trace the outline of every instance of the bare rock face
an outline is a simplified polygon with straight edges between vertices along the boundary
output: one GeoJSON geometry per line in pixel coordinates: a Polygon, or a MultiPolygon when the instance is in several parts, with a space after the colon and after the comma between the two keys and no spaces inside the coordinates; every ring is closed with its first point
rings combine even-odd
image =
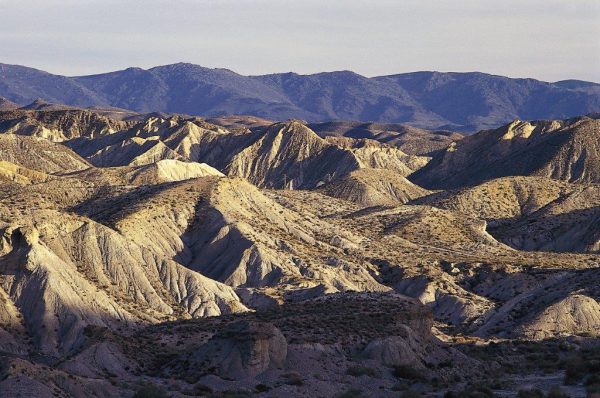
{"type": "Polygon", "coordinates": [[[140,166],[154,163],[166,159],[182,159],[179,155],[166,146],[165,144],[156,137],[140,138],[142,137],[133,137],[100,149],[89,157],[87,157],[90,162],[95,165],[101,167],[124,166],[128,165],[135,166],[140,166]]]}
{"type": "Polygon", "coordinates": [[[587,334],[596,335],[600,332],[600,303],[596,300],[588,296],[580,294],[573,294],[546,308],[532,319],[523,325],[518,329],[517,333],[532,338],[541,339],[559,335],[587,334]]]}
{"type": "Polygon", "coordinates": [[[224,176],[221,172],[204,163],[186,162],[170,159],[164,159],[154,163],[137,168],[128,175],[131,182],[137,185],[150,184],[158,182],[163,182],[180,181],[195,178],[210,176],[224,176]]]}
{"type": "Polygon", "coordinates": [[[408,155],[397,148],[376,143],[367,144],[362,141],[356,148],[348,143],[340,142],[334,144],[320,137],[308,127],[297,121],[282,123],[271,125],[258,140],[234,156],[227,167],[228,174],[244,177],[256,185],[263,187],[302,189],[317,187],[341,177],[355,170],[366,168],[386,169],[400,176],[407,176],[428,162],[428,158],[408,155]]]}
{"type": "Polygon", "coordinates": [[[237,379],[249,377],[255,377],[269,369],[282,367],[287,357],[287,342],[280,330],[270,323],[254,321],[239,321],[229,325],[217,334],[194,354],[195,361],[215,367],[219,376],[237,379]]]}
{"type": "Polygon", "coordinates": [[[401,335],[378,338],[370,342],[362,352],[362,356],[369,359],[373,359],[387,366],[412,365],[416,365],[420,364],[425,356],[424,348],[428,342],[422,339],[428,340],[429,335],[418,336],[411,328],[404,326],[401,335]]]}

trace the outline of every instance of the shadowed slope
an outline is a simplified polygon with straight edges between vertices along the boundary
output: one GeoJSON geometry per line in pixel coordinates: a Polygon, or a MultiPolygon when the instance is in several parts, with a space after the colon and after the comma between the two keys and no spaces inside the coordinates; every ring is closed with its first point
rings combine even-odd
{"type": "Polygon", "coordinates": [[[411,181],[428,188],[456,188],[462,186],[475,185],[488,179],[510,175],[541,176],[572,182],[600,182],[600,120],[583,117],[572,120],[528,122],[515,121],[496,130],[483,131],[452,144],[444,151],[436,155],[428,165],[411,176],[411,181]]]}

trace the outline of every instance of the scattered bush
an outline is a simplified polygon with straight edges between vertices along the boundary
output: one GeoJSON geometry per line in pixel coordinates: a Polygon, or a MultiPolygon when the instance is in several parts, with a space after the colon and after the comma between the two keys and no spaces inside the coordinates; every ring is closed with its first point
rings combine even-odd
{"type": "Polygon", "coordinates": [[[336,394],[336,398],[360,398],[362,395],[362,390],[358,389],[350,389],[348,390],[337,395],[336,394]]]}
{"type": "Polygon", "coordinates": [[[537,389],[525,390],[524,389],[518,391],[518,398],[544,398],[544,394],[541,390],[537,389]]]}
{"type": "Polygon", "coordinates": [[[425,381],[426,377],[423,375],[416,369],[407,365],[400,365],[394,367],[393,371],[393,375],[397,378],[418,381],[425,381]]]}
{"type": "Polygon", "coordinates": [[[167,398],[168,396],[165,390],[153,384],[147,384],[137,390],[133,397],[134,398],[167,398]]]}
{"type": "Polygon", "coordinates": [[[266,392],[270,390],[271,389],[270,387],[262,383],[255,386],[255,390],[258,392],[266,392]]]}
{"type": "Polygon", "coordinates": [[[472,388],[468,388],[462,391],[457,392],[453,391],[447,392],[444,396],[444,398],[492,398],[496,397],[492,390],[484,386],[473,386],[472,388]]]}
{"type": "Polygon", "coordinates": [[[212,398],[246,398],[251,396],[251,393],[245,390],[228,390],[218,393],[214,393],[209,396],[212,398]]]}
{"type": "Polygon", "coordinates": [[[564,385],[573,385],[577,384],[582,381],[585,376],[587,371],[587,367],[585,362],[582,358],[578,357],[570,357],[564,361],[564,366],[566,370],[565,373],[564,385]]]}
{"type": "Polygon", "coordinates": [[[376,378],[380,376],[378,371],[375,369],[364,366],[356,365],[348,367],[346,374],[356,377],[359,377],[365,375],[367,376],[376,378]]]}
{"type": "Polygon", "coordinates": [[[559,387],[555,386],[553,387],[552,387],[548,393],[547,398],[569,398],[570,396],[563,392],[559,387]]]}
{"type": "Polygon", "coordinates": [[[198,396],[201,396],[209,394],[213,392],[212,388],[201,383],[197,383],[194,387],[193,390],[194,394],[198,396]]]}
{"type": "Polygon", "coordinates": [[[297,372],[289,372],[283,375],[283,376],[285,384],[297,386],[303,385],[303,377],[297,372]]]}

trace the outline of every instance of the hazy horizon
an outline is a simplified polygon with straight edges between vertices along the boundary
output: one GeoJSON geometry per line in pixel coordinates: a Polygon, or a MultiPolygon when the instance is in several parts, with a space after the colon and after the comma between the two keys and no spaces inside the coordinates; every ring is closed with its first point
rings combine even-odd
{"type": "Polygon", "coordinates": [[[24,1],[0,0],[0,46],[4,49],[0,62],[32,67],[60,75],[75,76],[103,73],[134,67],[146,68],[180,62],[187,62],[211,68],[225,68],[247,76],[291,72],[302,74],[347,70],[369,77],[418,71],[479,72],[518,78],[532,78],[549,82],[572,79],[600,82],[600,1],[584,0],[571,4],[557,0],[520,2],[516,0],[480,2],[474,0],[453,2],[375,0],[368,7],[356,0],[325,2],[310,0],[299,2],[267,0],[245,1],[222,0],[136,1],[96,0],[81,2],[73,0],[24,1]]]}

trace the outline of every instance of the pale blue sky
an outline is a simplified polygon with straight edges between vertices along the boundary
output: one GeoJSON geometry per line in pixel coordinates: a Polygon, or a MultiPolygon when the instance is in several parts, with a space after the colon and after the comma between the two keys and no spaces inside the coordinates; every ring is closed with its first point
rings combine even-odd
{"type": "Polygon", "coordinates": [[[551,81],[573,78],[600,82],[600,0],[466,0],[406,0],[337,0],[170,0],[121,1],[115,0],[0,0],[0,62],[21,64],[61,74],[76,75],[105,72],[132,66],[147,67],[183,61],[210,67],[225,67],[243,74],[258,74],[292,71],[303,73],[338,70],[352,70],[368,76],[423,70],[458,71],[479,71],[516,77],[531,77],[551,81]]]}

